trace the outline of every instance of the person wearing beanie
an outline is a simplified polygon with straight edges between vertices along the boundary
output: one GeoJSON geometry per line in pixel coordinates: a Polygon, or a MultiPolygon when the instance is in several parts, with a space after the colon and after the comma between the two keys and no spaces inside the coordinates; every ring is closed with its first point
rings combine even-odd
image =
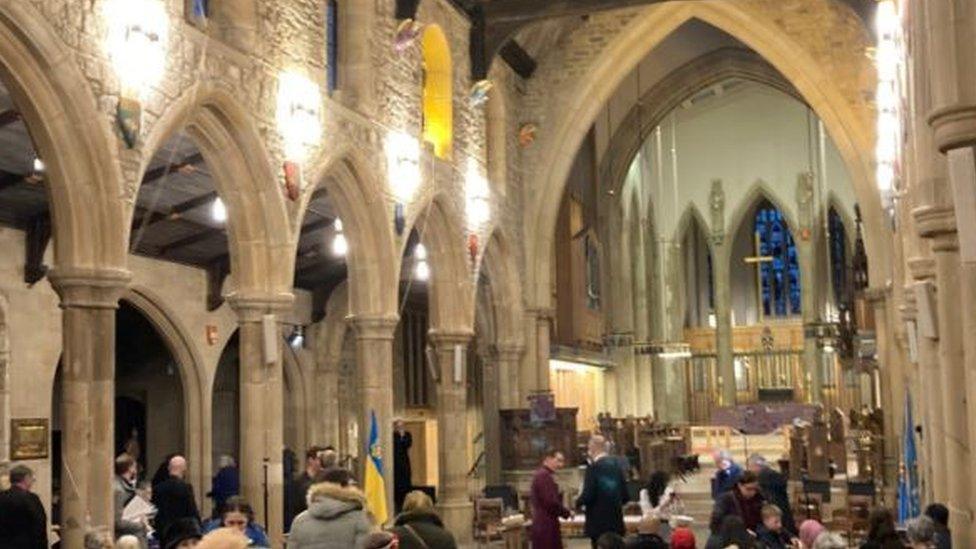
{"type": "Polygon", "coordinates": [[[801,523],[799,530],[799,538],[804,547],[813,547],[813,546],[817,539],[827,529],[819,522],[812,519],[807,519],[801,523]]]}

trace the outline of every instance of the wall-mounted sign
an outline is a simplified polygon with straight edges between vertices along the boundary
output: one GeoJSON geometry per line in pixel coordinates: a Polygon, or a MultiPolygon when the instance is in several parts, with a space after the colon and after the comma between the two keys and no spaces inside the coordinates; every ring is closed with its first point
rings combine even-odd
{"type": "Polygon", "coordinates": [[[38,459],[44,459],[48,458],[49,424],[47,418],[30,418],[26,419],[11,419],[11,427],[10,456],[12,461],[38,459]]]}

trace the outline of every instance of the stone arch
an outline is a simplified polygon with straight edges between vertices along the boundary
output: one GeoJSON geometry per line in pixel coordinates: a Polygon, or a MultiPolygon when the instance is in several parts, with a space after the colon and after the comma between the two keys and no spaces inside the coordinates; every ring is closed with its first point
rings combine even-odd
{"type": "Polygon", "coordinates": [[[496,342],[511,345],[521,345],[523,338],[523,320],[522,316],[523,307],[517,265],[508,236],[501,228],[495,228],[488,240],[482,262],[483,271],[487,274],[492,290],[492,305],[494,309],[496,342]]]}
{"type": "MultiPolygon", "coordinates": [[[[758,203],[765,199],[774,205],[782,214],[795,240],[800,236],[799,226],[792,208],[787,207],[773,191],[765,181],[757,180],[739,200],[729,219],[729,223],[724,232],[726,239],[734,239],[744,224],[751,222],[748,214],[753,210],[758,203]]],[[[730,251],[731,246],[724,246],[726,252],[730,251]]]]}
{"type": "Polygon", "coordinates": [[[849,252],[853,252],[854,241],[856,236],[856,221],[852,214],[844,205],[842,201],[835,191],[829,190],[826,197],[826,207],[824,211],[829,213],[830,209],[834,209],[840,216],[843,223],[846,235],[846,245],[849,252]]]}
{"type": "MultiPolygon", "coordinates": [[[[710,227],[695,203],[690,203],[686,208],[676,224],[675,232],[673,238],[675,242],[682,242],[687,232],[692,228],[693,224],[697,224],[706,235],[710,234],[710,227]]],[[[713,252],[713,245],[711,239],[706,239],[708,245],[709,253],[713,252]]]]}
{"type": "MultiPolygon", "coordinates": [[[[145,142],[144,151],[155,151],[175,132],[183,128],[198,147],[212,173],[217,192],[227,206],[228,215],[227,228],[232,271],[238,293],[279,295],[290,293],[293,281],[294,253],[293,235],[278,175],[272,170],[270,158],[252,115],[229,92],[200,84],[189,89],[168,109],[152,129],[145,142]]],[[[145,154],[140,173],[144,173],[153,154],[145,154]]]]}
{"type": "Polygon", "coordinates": [[[74,55],[66,49],[62,39],[30,2],[1,2],[0,7],[0,75],[29,130],[35,148],[46,165],[46,188],[51,206],[56,263],[58,267],[93,268],[103,267],[124,268],[127,259],[123,201],[124,187],[115,138],[106,116],[100,112],[88,82],[73,61],[74,55]]]}
{"type": "Polygon", "coordinates": [[[430,327],[432,331],[437,330],[452,332],[463,331],[472,332],[474,317],[474,283],[468,266],[463,237],[464,231],[460,215],[452,208],[444,195],[438,194],[433,197],[417,227],[421,241],[427,247],[430,260],[430,327]]]}
{"type": "MultiPolygon", "coordinates": [[[[529,232],[527,251],[529,263],[542,266],[531,271],[527,297],[533,305],[548,306],[549,257],[559,202],[550,198],[562,194],[573,159],[573,152],[578,149],[600,110],[620,83],[655,46],[686,22],[696,18],[727,33],[753,49],[781,73],[798,91],[824,123],[848,168],[859,200],[865,209],[865,240],[871,257],[878,258],[871,263],[874,279],[885,279],[887,250],[885,246],[889,232],[884,226],[880,197],[873,182],[873,122],[864,114],[871,111],[861,96],[853,100],[836,83],[828,68],[820,65],[805,45],[799,42],[797,33],[784,32],[764,2],[745,1],[741,2],[685,2],[663,3],[644,10],[601,54],[606,61],[592,65],[563,101],[553,101],[564,115],[555,123],[546,143],[539,143],[541,157],[534,165],[546,167],[535,202],[529,205],[525,213],[529,232]]],[[[855,67],[869,67],[869,61],[853,54],[850,63],[855,67]]]]}
{"type": "Polygon", "coordinates": [[[499,68],[492,70],[492,80],[495,84],[495,88],[491,91],[485,108],[488,175],[490,185],[503,197],[507,195],[508,187],[508,172],[509,144],[512,140],[509,128],[509,107],[506,95],[507,91],[501,87],[508,84],[507,74],[499,68]]]}
{"type": "Polygon", "coordinates": [[[599,165],[600,181],[610,181],[610,188],[619,192],[631,164],[643,144],[641,138],[646,139],[652,129],[659,125],[669,114],[686,100],[704,89],[732,78],[747,80],[773,88],[801,102],[805,102],[794,87],[771,65],[755,52],[738,48],[729,47],[713,51],[697,58],[678,68],[646,91],[640,99],[641,108],[634,104],[614,133],[599,165]]]}
{"type": "MultiPolygon", "coordinates": [[[[305,212],[316,189],[324,188],[332,199],[342,221],[349,244],[349,251],[347,255],[349,311],[356,314],[393,314],[397,313],[398,281],[400,264],[394,239],[392,222],[380,179],[368,168],[369,163],[348,146],[325,158],[310,170],[310,181],[318,182],[314,188],[307,189],[300,202],[300,211],[305,212]]],[[[301,216],[296,216],[295,234],[301,231],[301,216]]]]}
{"type": "Polygon", "coordinates": [[[209,401],[205,397],[203,388],[207,386],[207,379],[203,360],[187,331],[179,322],[176,315],[165,305],[165,301],[148,288],[141,286],[130,286],[121,297],[146,318],[157,331],[178,365],[178,369],[184,395],[184,414],[186,425],[184,442],[189,462],[200,465],[192,468],[193,481],[199,486],[209,486],[209,472],[211,467],[209,427],[206,422],[210,415],[204,411],[204,404],[209,401]]]}
{"type": "Polygon", "coordinates": [[[420,45],[423,58],[423,80],[422,101],[423,123],[423,141],[434,146],[434,154],[439,158],[448,159],[452,153],[453,135],[453,72],[450,45],[441,27],[435,23],[425,27],[420,45]]]}

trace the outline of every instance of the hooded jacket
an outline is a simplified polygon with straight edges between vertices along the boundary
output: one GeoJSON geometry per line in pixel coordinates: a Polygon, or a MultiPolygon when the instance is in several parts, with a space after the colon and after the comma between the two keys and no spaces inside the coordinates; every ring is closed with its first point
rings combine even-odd
{"type": "Polygon", "coordinates": [[[352,487],[343,487],[337,484],[326,482],[312,485],[308,492],[309,508],[297,516],[293,522],[287,545],[289,549],[344,549],[361,548],[366,537],[374,528],[365,510],[366,505],[365,496],[358,490],[352,487]]]}

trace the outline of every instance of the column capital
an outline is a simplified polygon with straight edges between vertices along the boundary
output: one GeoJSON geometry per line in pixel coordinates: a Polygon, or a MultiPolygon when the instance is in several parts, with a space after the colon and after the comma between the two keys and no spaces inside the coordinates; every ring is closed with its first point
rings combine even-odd
{"type": "Polygon", "coordinates": [[[555,309],[550,307],[536,307],[532,308],[525,309],[526,314],[530,316],[535,317],[537,321],[547,321],[555,317],[555,309]]]}
{"type": "Polygon", "coordinates": [[[632,347],[634,344],[634,334],[631,332],[615,332],[604,336],[604,342],[606,346],[614,348],[632,347]]]}
{"type": "Polygon", "coordinates": [[[958,104],[954,104],[935,109],[929,113],[928,121],[933,130],[934,142],[940,152],[944,153],[949,150],[966,146],[971,146],[976,140],[976,105],[958,104]]]}
{"type": "Polygon", "coordinates": [[[427,339],[436,347],[458,345],[465,345],[471,342],[474,336],[473,331],[463,330],[437,329],[433,329],[428,332],[427,339]]]}
{"type": "Polygon", "coordinates": [[[925,205],[916,208],[912,210],[912,215],[916,222],[916,226],[919,236],[926,238],[934,238],[940,235],[949,234],[955,234],[957,230],[956,226],[955,211],[951,206],[925,205]]]}
{"type": "Polygon", "coordinates": [[[51,271],[48,276],[50,283],[59,296],[61,308],[117,309],[119,300],[127,288],[131,280],[131,272],[121,269],[108,269],[62,268],[58,267],[51,271]]]}
{"type": "Polygon", "coordinates": [[[929,280],[935,278],[936,268],[934,258],[928,257],[912,257],[907,260],[908,269],[913,279],[917,281],[929,280]]]}
{"type": "Polygon", "coordinates": [[[959,251],[959,240],[957,232],[941,233],[933,239],[932,246],[933,252],[948,252],[950,253],[959,251]]]}
{"type": "Polygon", "coordinates": [[[394,314],[352,314],[346,317],[346,321],[354,328],[357,340],[391,341],[394,339],[396,328],[399,322],[399,317],[394,314]]]}
{"type": "Polygon", "coordinates": [[[890,292],[890,288],[886,286],[884,287],[871,287],[867,288],[862,292],[868,302],[876,306],[885,302],[890,292]]]}
{"type": "Polygon", "coordinates": [[[520,359],[526,348],[525,344],[518,342],[505,342],[501,343],[497,343],[494,347],[499,360],[510,361],[514,361],[520,359]]]}
{"type": "Polygon", "coordinates": [[[249,322],[255,322],[260,321],[262,316],[269,314],[277,315],[287,311],[292,307],[294,300],[294,295],[290,293],[271,294],[267,293],[236,292],[227,298],[228,302],[238,315],[240,321],[249,322]]]}

